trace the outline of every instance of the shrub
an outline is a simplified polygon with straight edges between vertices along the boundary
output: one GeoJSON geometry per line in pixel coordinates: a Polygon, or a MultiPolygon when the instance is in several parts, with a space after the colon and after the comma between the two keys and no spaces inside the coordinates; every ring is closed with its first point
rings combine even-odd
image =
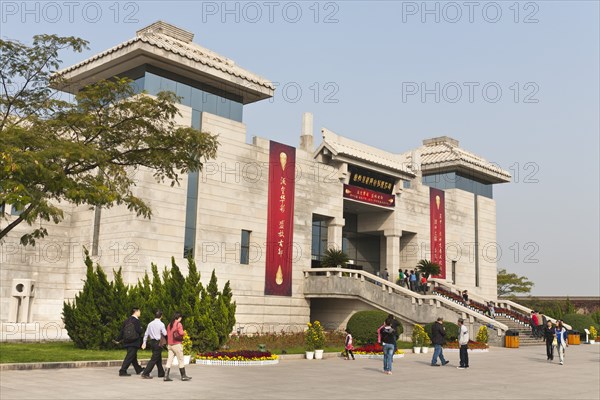
{"type": "MultiPolygon", "coordinates": [[[[359,344],[373,344],[377,342],[377,331],[379,327],[381,327],[388,315],[386,312],[377,310],[371,310],[367,311],[359,311],[352,316],[348,322],[347,327],[351,330],[353,338],[359,344]]],[[[403,327],[400,321],[398,321],[398,335],[404,332],[403,327]]]]}
{"type": "Polygon", "coordinates": [[[418,324],[415,324],[413,328],[412,337],[411,335],[412,342],[414,347],[420,347],[424,344],[425,340],[427,334],[422,326],[418,324]]]}
{"type": "Polygon", "coordinates": [[[577,314],[571,313],[573,314],[568,314],[564,315],[563,320],[564,322],[572,327],[572,329],[577,331],[581,334],[585,334],[584,329],[585,329],[591,326],[595,326],[594,320],[588,315],[577,314]]]}
{"type": "Polygon", "coordinates": [[[191,355],[192,353],[192,342],[186,330],[184,330],[183,341],[182,340],[183,354],[186,355],[191,355]]]}
{"type": "Polygon", "coordinates": [[[488,343],[488,331],[487,326],[480,326],[476,339],[477,342],[484,343],[488,343]]]}
{"type": "Polygon", "coordinates": [[[315,321],[314,323],[307,323],[307,329],[305,332],[305,345],[307,350],[311,351],[317,349],[323,349],[325,344],[325,336],[323,328],[319,321],[315,321]]]}
{"type": "MultiPolygon", "coordinates": [[[[457,340],[459,331],[458,329],[458,325],[455,324],[450,322],[444,321],[443,323],[444,329],[445,327],[446,336],[445,338],[447,342],[457,340]]],[[[425,331],[431,338],[432,334],[432,327],[435,322],[431,322],[433,323],[429,323],[424,326],[425,331]]]]}
{"type": "Polygon", "coordinates": [[[595,339],[598,335],[598,333],[595,327],[594,326],[590,326],[589,330],[590,332],[590,340],[595,340],[595,339]]]}
{"type": "Polygon", "coordinates": [[[147,274],[133,287],[126,286],[123,282],[121,270],[114,272],[114,282],[110,282],[99,264],[94,266],[86,250],[85,264],[87,272],[82,291],[76,295],[74,300],[63,304],[63,319],[67,332],[77,347],[88,349],[109,349],[117,346],[113,341],[118,337],[124,320],[129,317],[132,306],[138,306],[142,312],[140,318],[143,326],[147,325],[154,317],[155,310],[161,309],[167,322],[176,311],[180,311],[184,316],[184,325],[191,341],[191,346],[200,351],[215,350],[225,343],[235,323],[236,303],[232,301],[232,294],[228,281],[221,293],[218,288],[214,270],[206,290],[200,282],[200,276],[192,259],[188,260],[188,276],[184,278],[173,258],[170,270],[165,268],[161,277],[155,264],[151,265],[152,279],[147,274]]]}

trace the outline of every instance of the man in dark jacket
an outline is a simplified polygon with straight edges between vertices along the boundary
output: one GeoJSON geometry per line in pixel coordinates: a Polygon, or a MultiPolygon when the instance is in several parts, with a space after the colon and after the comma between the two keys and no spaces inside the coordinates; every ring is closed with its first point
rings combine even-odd
{"type": "Polygon", "coordinates": [[[137,358],[137,353],[142,343],[142,335],[143,331],[139,319],[141,312],[139,308],[132,308],[132,315],[126,320],[124,322],[119,335],[118,340],[123,342],[123,345],[127,351],[126,355],[120,370],[119,371],[119,376],[131,376],[127,371],[128,367],[132,364],[138,376],[144,369],[139,365],[137,358]]]}
{"type": "Polygon", "coordinates": [[[433,357],[431,362],[431,366],[440,366],[437,362],[438,356],[442,364],[441,365],[445,365],[450,362],[444,359],[442,345],[444,344],[446,335],[444,326],[443,325],[443,318],[439,317],[436,322],[432,326],[432,333],[431,340],[434,345],[434,352],[433,357]]]}

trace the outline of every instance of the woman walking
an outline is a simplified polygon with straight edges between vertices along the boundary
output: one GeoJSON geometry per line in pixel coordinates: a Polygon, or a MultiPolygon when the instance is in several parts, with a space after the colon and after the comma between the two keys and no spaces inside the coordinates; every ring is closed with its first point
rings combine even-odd
{"type": "Polygon", "coordinates": [[[166,372],[164,381],[172,381],[169,375],[173,359],[176,355],[178,361],[181,379],[182,381],[186,381],[192,379],[191,377],[187,376],[184,365],[183,348],[182,344],[184,333],[183,327],[181,322],[182,318],[182,313],[176,312],[167,328],[168,360],[167,359],[166,372]]]}
{"type": "Polygon", "coordinates": [[[564,327],[562,321],[558,320],[556,326],[555,331],[554,329],[557,342],[557,352],[559,356],[560,365],[564,365],[564,358],[565,348],[568,347],[567,336],[567,331],[564,327]]]}
{"type": "Polygon", "coordinates": [[[547,354],[547,360],[552,362],[553,358],[553,341],[555,340],[554,329],[552,326],[552,321],[548,320],[543,333],[545,341],[547,354]]]}
{"type": "Polygon", "coordinates": [[[395,335],[394,330],[391,325],[392,325],[392,319],[388,317],[384,322],[384,326],[380,328],[380,342],[383,348],[384,357],[383,360],[383,369],[385,374],[392,375],[392,362],[394,353],[395,341],[395,335]]]}
{"type": "Polygon", "coordinates": [[[354,349],[353,344],[353,340],[350,329],[348,327],[345,331],[347,335],[346,334],[345,345],[345,359],[349,361],[351,355],[353,361],[355,358],[353,352],[354,349]]]}

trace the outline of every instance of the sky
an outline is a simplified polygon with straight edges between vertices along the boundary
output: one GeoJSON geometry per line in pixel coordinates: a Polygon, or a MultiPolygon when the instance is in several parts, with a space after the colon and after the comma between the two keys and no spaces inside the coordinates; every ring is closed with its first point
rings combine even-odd
{"type": "Polygon", "coordinates": [[[398,153],[420,146],[423,139],[447,135],[459,140],[461,147],[499,165],[513,175],[512,182],[495,186],[494,195],[497,205],[498,265],[535,282],[532,294],[548,296],[600,295],[599,238],[599,140],[600,134],[599,1],[484,1],[431,2],[414,1],[258,1],[254,2],[190,1],[69,1],[42,2],[0,1],[0,37],[30,43],[33,34],[48,33],[80,37],[90,41],[90,49],[81,54],[63,53],[65,67],[134,37],[135,31],[160,19],[196,34],[193,41],[233,60],[239,65],[274,82],[277,88],[274,98],[243,107],[249,137],[259,136],[295,146],[299,144],[302,112],[314,113],[316,142],[320,142],[320,128],[325,127],[344,136],[398,153]]]}

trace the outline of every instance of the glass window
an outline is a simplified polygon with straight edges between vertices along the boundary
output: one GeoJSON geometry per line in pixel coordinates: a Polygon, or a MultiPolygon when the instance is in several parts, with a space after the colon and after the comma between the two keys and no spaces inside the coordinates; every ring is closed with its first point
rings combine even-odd
{"type": "Polygon", "coordinates": [[[193,109],[192,112],[192,127],[196,129],[200,129],[201,119],[201,111],[193,109]]]}
{"type": "Polygon", "coordinates": [[[148,94],[155,95],[160,91],[161,78],[157,75],[150,73],[146,72],[145,78],[144,81],[144,87],[148,94]]]}
{"type": "Polygon", "coordinates": [[[203,99],[204,93],[202,90],[195,88],[191,87],[191,105],[192,109],[196,110],[203,111],[203,99]]]}
{"type": "Polygon", "coordinates": [[[249,251],[250,237],[251,231],[246,230],[242,230],[241,233],[241,242],[240,263],[243,264],[249,264],[249,251]]]}
{"type": "Polygon", "coordinates": [[[231,101],[230,106],[230,119],[240,122],[242,122],[243,110],[243,106],[240,102],[231,101]]]}
{"type": "Polygon", "coordinates": [[[217,103],[219,98],[215,95],[211,93],[204,92],[202,98],[202,111],[203,111],[216,115],[218,115],[217,110],[217,103]]]}
{"type": "Polygon", "coordinates": [[[180,103],[187,106],[191,106],[191,102],[192,100],[191,96],[192,88],[188,85],[181,83],[177,82],[176,85],[176,92],[177,96],[181,98],[180,103]]]}
{"type": "Polygon", "coordinates": [[[11,208],[11,215],[14,216],[20,216],[23,211],[24,210],[19,210],[15,207],[17,206],[12,205],[11,208]]]}
{"type": "Polygon", "coordinates": [[[230,118],[230,105],[231,101],[227,99],[223,98],[218,98],[217,105],[217,110],[216,114],[222,117],[229,118],[230,118]]]}
{"type": "Polygon", "coordinates": [[[160,84],[161,91],[168,91],[176,93],[177,91],[177,82],[167,78],[161,77],[161,86],[160,84]]]}

